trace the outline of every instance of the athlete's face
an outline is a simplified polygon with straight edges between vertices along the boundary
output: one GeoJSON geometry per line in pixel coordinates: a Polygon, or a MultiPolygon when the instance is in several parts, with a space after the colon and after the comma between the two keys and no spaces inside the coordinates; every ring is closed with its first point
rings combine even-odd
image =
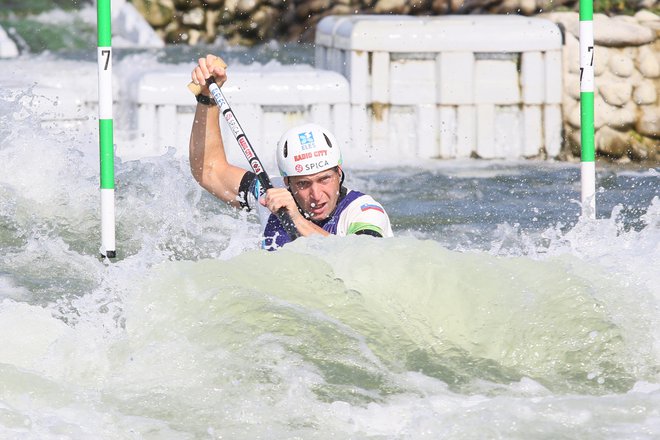
{"type": "Polygon", "coordinates": [[[293,176],[288,178],[288,182],[294,197],[298,204],[303,210],[307,214],[314,220],[324,220],[333,212],[338,202],[340,185],[340,177],[341,171],[339,167],[334,168],[310,175],[302,176],[293,176]]]}

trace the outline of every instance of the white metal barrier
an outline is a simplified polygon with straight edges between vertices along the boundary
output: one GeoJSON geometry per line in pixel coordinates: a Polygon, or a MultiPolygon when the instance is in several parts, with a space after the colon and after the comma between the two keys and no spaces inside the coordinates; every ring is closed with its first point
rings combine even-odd
{"type": "MultiPolygon", "coordinates": [[[[302,120],[315,121],[333,130],[343,146],[345,160],[368,163],[377,152],[389,162],[398,158],[458,158],[476,156],[486,158],[514,158],[534,156],[544,150],[551,158],[561,151],[561,33],[553,23],[541,19],[513,16],[471,16],[425,17],[377,16],[328,16],[318,24],[316,42],[316,69],[309,66],[232,66],[230,81],[222,88],[265,166],[274,169],[274,148],[280,134],[302,120]]],[[[115,116],[117,155],[124,159],[163,154],[170,146],[181,156],[186,156],[196,103],[186,87],[192,65],[157,65],[152,68],[145,65],[119,69],[115,81],[115,116]]],[[[40,112],[44,126],[95,129],[97,99],[95,63],[59,61],[46,68],[27,98],[35,112],[40,112]]],[[[239,149],[227,148],[230,161],[243,162],[239,149]]],[[[26,61],[19,58],[11,66],[27,71],[26,61]]],[[[226,144],[235,142],[229,130],[224,130],[226,144]]],[[[16,94],[25,92],[24,88],[16,86],[16,94]]]]}
{"type": "Polygon", "coordinates": [[[547,20],[515,16],[458,16],[436,17],[386,16],[329,16],[319,22],[316,37],[316,67],[339,72],[349,80],[350,92],[352,145],[365,145],[364,154],[407,155],[424,158],[440,157],[447,158],[478,156],[485,158],[514,158],[538,155],[543,149],[552,157],[560,151],[562,118],[560,106],[562,93],[561,68],[562,33],[555,24],[547,20]]]}
{"type": "MultiPolygon", "coordinates": [[[[339,140],[349,140],[348,82],[344,77],[334,72],[317,70],[310,67],[266,69],[243,68],[239,66],[232,68],[230,80],[223,88],[223,92],[229,101],[239,121],[265,166],[275,166],[275,146],[281,135],[286,129],[302,121],[313,121],[326,126],[335,132],[339,140]]],[[[194,98],[185,86],[189,82],[191,66],[184,71],[147,72],[134,79],[135,88],[131,98],[137,113],[134,128],[139,150],[161,155],[169,145],[175,147],[178,154],[186,154],[196,105],[194,98]]],[[[240,163],[244,160],[238,148],[227,148],[228,159],[240,163]]],[[[223,140],[228,146],[235,142],[230,130],[224,127],[223,140]]]]}

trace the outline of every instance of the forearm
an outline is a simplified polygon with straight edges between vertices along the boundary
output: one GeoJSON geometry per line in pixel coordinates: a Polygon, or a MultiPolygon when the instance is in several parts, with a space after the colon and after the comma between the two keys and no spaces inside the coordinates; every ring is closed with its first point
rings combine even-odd
{"type": "Polygon", "coordinates": [[[292,220],[296,228],[301,236],[309,236],[317,234],[324,236],[329,236],[330,233],[306,218],[302,215],[298,213],[296,216],[292,216],[292,220]]]}
{"type": "Polygon", "coordinates": [[[198,104],[196,110],[192,127],[189,148],[189,155],[191,171],[195,179],[203,186],[205,177],[212,171],[214,164],[219,160],[227,161],[222,143],[218,118],[220,113],[217,108],[209,106],[198,104]]]}
{"type": "Polygon", "coordinates": [[[210,106],[198,104],[196,110],[189,145],[189,158],[192,175],[201,186],[222,200],[230,203],[234,206],[238,206],[236,199],[240,180],[246,171],[228,163],[222,138],[219,120],[219,109],[215,106],[210,106]]]}

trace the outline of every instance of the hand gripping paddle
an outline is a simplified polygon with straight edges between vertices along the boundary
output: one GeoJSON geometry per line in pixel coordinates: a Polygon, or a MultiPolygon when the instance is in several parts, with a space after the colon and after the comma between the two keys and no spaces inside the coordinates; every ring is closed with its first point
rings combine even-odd
{"type": "MultiPolygon", "coordinates": [[[[242,151],[248,161],[251,168],[257,176],[264,190],[273,188],[272,183],[262,164],[229,105],[220,88],[215,82],[214,76],[207,79],[207,84],[214,100],[232,131],[236,140],[242,151]]],[[[300,236],[290,216],[285,208],[280,208],[276,214],[277,217],[291,239],[294,240],[300,236]]],[[[188,88],[196,95],[200,94],[202,89],[200,85],[190,82],[188,88]]],[[[226,69],[227,64],[219,57],[213,63],[226,69]]]]}

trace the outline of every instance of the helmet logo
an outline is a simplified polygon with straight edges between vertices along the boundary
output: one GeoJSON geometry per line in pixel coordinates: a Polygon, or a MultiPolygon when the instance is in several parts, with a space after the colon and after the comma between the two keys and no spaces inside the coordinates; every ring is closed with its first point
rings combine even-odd
{"type": "Polygon", "coordinates": [[[303,171],[303,168],[301,164],[297,164],[295,167],[296,172],[300,173],[301,172],[303,171]]]}
{"type": "Polygon", "coordinates": [[[314,139],[313,134],[310,130],[309,132],[306,132],[298,133],[298,135],[302,150],[306,150],[310,149],[315,148],[315,143],[314,139]]]}

